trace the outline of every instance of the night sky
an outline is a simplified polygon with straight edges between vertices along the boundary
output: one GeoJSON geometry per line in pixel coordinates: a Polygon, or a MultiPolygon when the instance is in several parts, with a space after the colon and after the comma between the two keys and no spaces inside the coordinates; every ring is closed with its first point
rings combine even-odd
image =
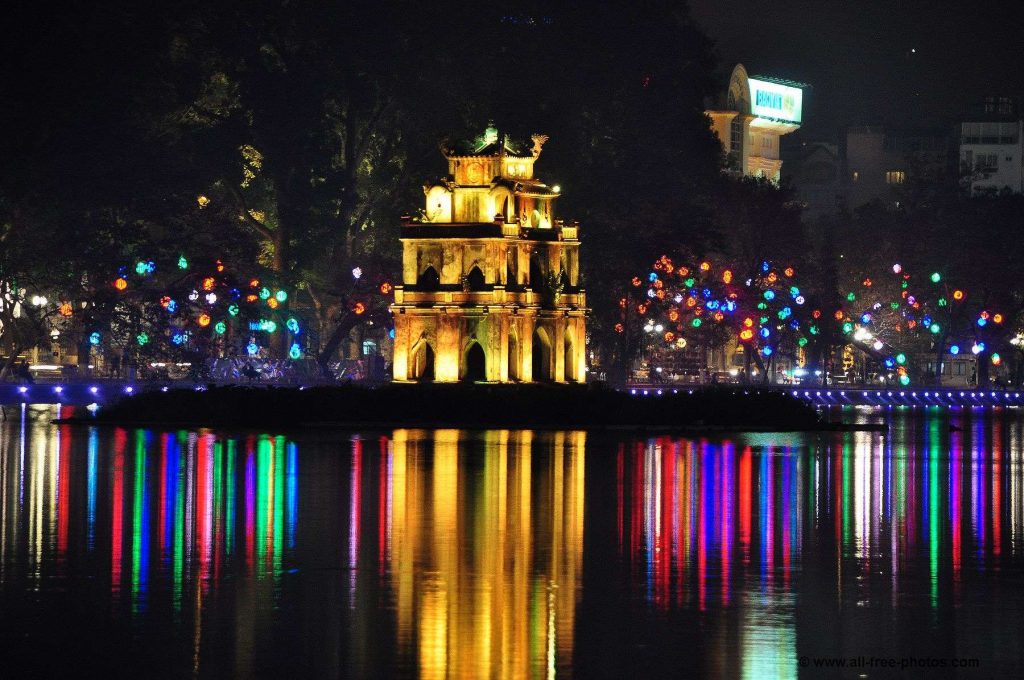
{"type": "Polygon", "coordinates": [[[723,91],[732,66],[739,60],[751,74],[771,75],[813,84],[813,89],[805,100],[804,138],[833,139],[839,126],[880,123],[910,126],[949,124],[970,104],[989,94],[1021,97],[1024,90],[1024,12],[1019,4],[1003,0],[979,3],[909,1],[793,0],[690,0],[691,14],[702,29],[716,42],[723,91]]]}

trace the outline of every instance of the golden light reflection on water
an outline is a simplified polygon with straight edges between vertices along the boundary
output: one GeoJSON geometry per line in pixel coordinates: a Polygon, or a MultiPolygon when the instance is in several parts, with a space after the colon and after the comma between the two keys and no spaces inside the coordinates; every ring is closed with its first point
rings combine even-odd
{"type": "Polygon", "coordinates": [[[576,432],[535,435],[530,432],[487,431],[477,474],[468,474],[466,436],[452,429],[432,432],[396,430],[393,437],[387,463],[386,557],[395,593],[398,639],[406,654],[414,646],[418,671],[424,678],[531,677],[553,676],[557,667],[571,663],[576,602],[579,596],[583,543],[585,433],[576,432]]]}

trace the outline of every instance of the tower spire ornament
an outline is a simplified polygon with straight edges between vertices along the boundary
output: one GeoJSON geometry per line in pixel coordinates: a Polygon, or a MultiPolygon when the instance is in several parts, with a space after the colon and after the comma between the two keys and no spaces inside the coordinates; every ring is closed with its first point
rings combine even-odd
{"type": "Polygon", "coordinates": [[[432,381],[531,382],[584,382],[586,377],[586,292],[580,287],[578,224],[554,219],[554,204],[561,190],[534,178],[534,165],[549,137],[535,133],[528,141],[509,138],[490,121],[482,136],[470,140],[442,141],[440,148],[448,163],[448,176],[424,185],[425,205],[420,218],[403,217],[400,236],[403,247],[402,285],[396,285],[393,311],[395,326],[393,377],[398,382],[432,381]]]}
{"type": "Polygon", "coordinates": [[[540,154],[543,146],[549,139],[548,135],[536,134],[536,133],[531,136],[531,140],[533,141],[533,146],[531,150],[533,158],[536,159],[540,154]]]}

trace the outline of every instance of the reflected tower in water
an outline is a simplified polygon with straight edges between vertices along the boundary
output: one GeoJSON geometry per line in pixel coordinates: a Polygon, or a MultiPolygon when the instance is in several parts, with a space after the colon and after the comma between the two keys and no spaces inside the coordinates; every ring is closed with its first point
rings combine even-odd
{"type": "Polygon", "coordinates": [[[397,430],[387,460],[386,558],[394,589],[400,654],[413,655],[422,678],[545,676],[572,662],[576,602],[579,597],[583,543],[585,433],[575,432],[538,435],[528,432],[489,431],[483,435],[483,450],[469,445],[465,435],[455,430],[433,432],[397,430]]]}

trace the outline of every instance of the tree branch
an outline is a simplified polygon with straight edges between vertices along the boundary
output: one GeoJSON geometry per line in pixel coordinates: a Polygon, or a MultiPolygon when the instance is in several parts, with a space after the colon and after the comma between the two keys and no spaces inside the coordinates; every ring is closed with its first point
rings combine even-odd
{"type": "Polygon", "coordinates": [[[273,230],[272,230],[263,223],[253,217],[244,198],[240,192],[232,187],[229,187],[228,191],[232,196],[246,221],[260,236],[275,244],[277,239],[273,230]]]}

